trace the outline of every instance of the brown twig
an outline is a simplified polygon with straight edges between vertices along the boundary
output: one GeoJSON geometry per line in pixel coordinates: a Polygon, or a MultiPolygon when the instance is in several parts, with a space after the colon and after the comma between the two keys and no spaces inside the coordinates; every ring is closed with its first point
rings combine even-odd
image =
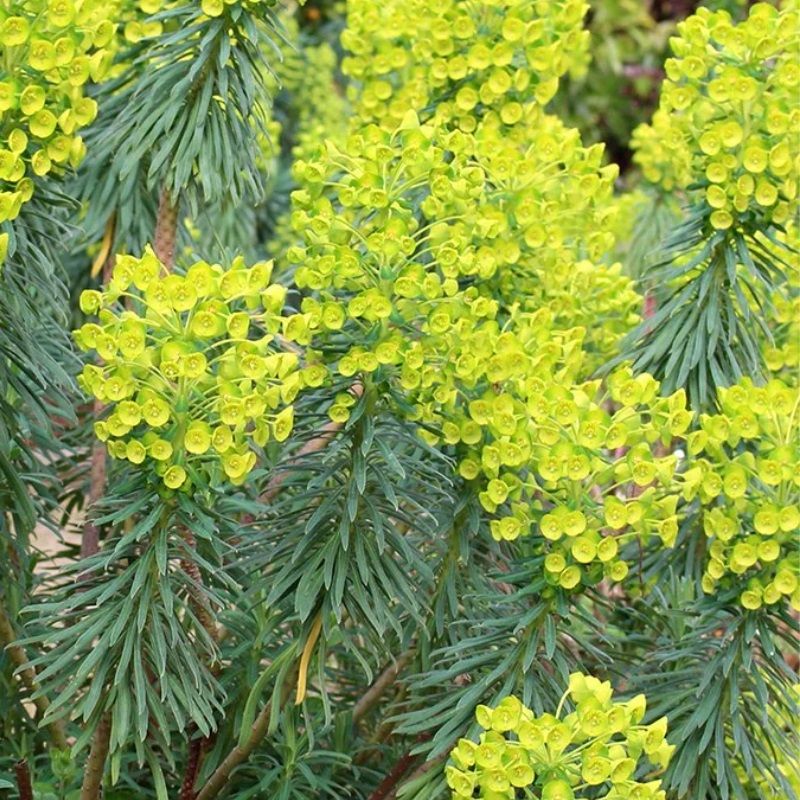
{"type": "Polygon", "coordinates": [[[180,792],[180,800],[195,800],[195,785],[200,767],[202,753],[205,739],[202,737],[190,738],[187,763],[180,792]]]}
{"type": "Polygon", "coordinates": [[[160,197],[153,245],[155,254],[168,271],[171,271],[175,264],[178,216],[178,203],[173,201],[169,191],[165,186],[162,190],[160,197]]]}
{"type": "MultiPolygon", "coordinates": [[[[87,498],[89,508],[95,505],[101,498],[105,490],[107,455],[105,443],[95,440],[92,446],[90,468],[90,483],[87,498]]],[[[80,555],[82,559],[99,552],[99,527],[89,519],[84,525],[81,542],[80,555]]],[[[102,414],[104,407],[101,401],[95,400],[93,407],[93,414],[96,419],[102,414]]]]}
{"type": "Polygon", "coordinates": [[[400,654],[394,662],[387,666],[369,688],[355,704],[352,713],[352,719],[354,724],[358,723],[362,717],[372,709],[384,693],[394,682],[402,670],[414,656],[415,650],[412,648],[400,654]]]}
{"type": "Polygon", "coordinates": [[[105,764],[109,751],[110,729],[110,721],[108,715],[104,715],[100,721],[93,737],[90,752],[85,767],[80,796],[80,800],[100,800],[102,793],[102,785],[105,768],[105,764]]]}
{"type": "Polygon", "coordinates": [[[19,800],[34,800],[34,796],[29,765],[26,759],[23,758],[14,764],[14,769],[19,795],[19,800]]]}
{"type": "MultiPolygon", "coordinates": [[[[28,663],[27,655],[22,647],[14,643],[17,637],[10,620],[1,602],[0,603],[0,647],[4,647],[11,661],[18,669],[17,674],[21,682],[30,693],[34,694],[39,688],[35,670],[31,667],[24,666],[28,663]]],[[[55,720],[47,726],[53,746],[59,749],[67,749],[67,744],[63,720],[55,720]]],[[[43,716],[49,706],[47,697],[39,696],[33,702],[37,710],[38,715],[43,716]]]]}
{"type": "MultiPolygon", "coordinates": [[[[420,759],[420,755],[414,754],[409,750],[397,761],[392,769],[374,791],[368,800],[390,800],[396,797],[398,789],[407,773],[420,759]]],[[[441,757],[429,762],[424,762],[409,776],[409,780],[419,776],[441,762],[441,757]]],[[[416,736],[415,743],[423,742],[431,738],[431,733],[424,733],[416,736]]]]}
{"type": "MultiPolygon", "coordinates": [[[[408,783],[422,776],[428,772],[442,764],[448,757],[450,747],[446,752],[433,759],[424,762],[412,772],[404,783],[408,783]]],[[[401,784],[398,783],[385,797],[385,800],[396,800],[398,791],[401,784]]]]}
{"type": "Polygon", "coordinates": [[[190,529],[182,525],[179,532],[186,545],[189,552],[186,557],[181,560],[181,567],[191,581],[189,589],[190,597],[195,614],[203,627],[216,644],[221,640],[221,631],[214,617],[210,602],[204,588],[203,578],[199,568],[189,555],[196,549],[196,540],[190,529]]]}
{"type": "MultiPolygon", "coordinates": [[[[188,527],[182,525],[178,533],[187,545],[187,556],[181,560],[181,568],[190,580],[189,592],[192,608],[200,623],[214,642],[219,643],[225,633],[217,623],[206,591],[201,571],[190,555],[197,547],[195,536],[188,527]]],[[[179,208],[179,201],[174,200],[169,190],[164,186],[160,195],[153,243],[154,253],[167,271],[171,272],[175,265],[179,208]]],[[[189,755],[181,791],[181,800],[194,800],[195,794],[194,788],[201,765],[205,739],[190,738],[188,743],[189,755]]]]}
{"type": "Polygon", "coordinates": [[[396,763],[392,769],[374,791],[368,800],[385,800],[391,793],[395,793],[396,786],[399,782],[419,759],[419,756],[413,755],[408,750],[396,763]]]}
{"type": "MultiPolygon", "coordinates": [[[[210,800],[216,797],[227,783],[234,769],[246,761],[267,734],[272,710],[272,702],[267,702],[255,719],[250,730],[250,734],[242,746],[236,744],[209,778],[196,796],[196,800],[210,800]]],[[[290,694],[295,678],[296,671],[292,670],[283,684],[280,697],[281,706],[285,703],[290,694]]]]}
{"type": "MultiPolygon", "coordinates": [[[[90,482],[87,498],[89,510],[100,500],[104,493],[106,484],[107,458],[107,453],[105,444],[96,439],[92,445],[90,465],[90,482]]],[[[81,542],[80,553],[82,559],[99,552],[100,531],[93,521],[87,520],[84,525],[81,542]]],[[[105,260],[102,269],[102,281],[105,285],[110,280],[115,258],[111,253],[105,260]]],[[[95,419],[99,418],[105,408],[101,400],[95,400],[93,406],[93,415],[95,419]]],[[[113,229],[113,216],[108,225],[113,229]]]]}
{"type": "MultiPolygon", "coordinates": [[[[196,563],[189,556],[196,548],[196,540],[191,530],[185,526],[180,527],[180,536],[186,543],[189,552],[185,558],[181,559],[181,568],[190,580],[189,590],[191,606],[197,618],[212,640],[218,645],[226,632],[216,621],[207,595],[205,591],[202,575],[196,563]]],[[[188,756],[179,797],[182,800],[195,800],[195,786],[200,770],[204,753],[211,740],[207,737],[193,738],[195,730],[192,726],[188,734],[188,756]]],[[[217,674],[220,670],[220,662],[216,660],[211,665],[212,673],[217,674]]]]}

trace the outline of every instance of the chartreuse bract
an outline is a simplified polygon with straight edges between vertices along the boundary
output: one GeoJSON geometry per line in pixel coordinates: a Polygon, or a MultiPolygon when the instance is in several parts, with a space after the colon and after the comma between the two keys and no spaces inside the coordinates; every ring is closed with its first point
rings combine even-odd
{"type": "Polygon", "coordinates": [[[653,319],[642,324],[626,342],[622,358],[632,358],[637,370],[651,372],[670,388],[685,386],[693,406],[706,408],[715,404],[716,388],[730,385],[745,375],[762,379],[767,370],[760,340],[773,338],[766,318],[774,302],[785,306],[790,298],[786,272],[797,271],[797,251],[785,238],[785,228],[796,220],[800,163],[797,128],[800,118],[796,98],[800,82],[798,30],[800,10],[792,0],[777,7],[767,3],[755,3],[745,20],[736,23],[728,12],[703,9],[678,25],[678,34],[670,42],[673,55],[665,64],[667,78],[652,122],[633,133],[634,157],[648,180],[668,191],[678,193],[688,207],[686,218],[669,235],[654,258],[652,279],[667,289],[653,319]]]}
{"type": "MultiPolygon", "coordinates": [[[[763,800],[771,786],[791,798],[797,763],[787,756],[796,679],[786,654],[798,603],[797,297],[796,2],[700,12],[675,25],[660,107],[634,138],[634,167],[625,171],[556,115],[561,78],[591,69],[586,3],[573,0],[348,1],[341,16],[333,5],[214,0],[85,3],[22,1],[0,15],[4,47],[1,170],[7,274],[0,274],[0,422],[0,502],[16,509],[0,526],[16,567],[27,531],[86,508],[94,536],[53,581],[31,569],[13,588],[32,609],[3,647],[21,671],[0,674],[0,691],[35,676],[8,718],[17,740],[34,742],[38,775],[51,728],[57,729],[52,771],[64,792],[168,797],[397,797],[401,800],[763,800]],[[62,278],[62,260],[75,290],[77,382],[91,400],[56,418],[64,440],[27,454],[41,428],[18,411],[35,397],[17,344],[40,327],[18,323],[62,278]],[[66,228],[55,224],[58,203],[78,238],[50,272],[37,268],[66,228]],[[665,210],[647,236],[629,218],[655,196],[665,210]],[[16,508],[53,479],[31,515],[16,508]],[[639,170],[640,190],[620,197],[639,170]]],[[[0,611],[21,606],[0,584],[0,611]]]]}
{"type": "Polygon", "coordinates": [[[23,203],[28,202],[34,191],[34,179],[77,166],[86,151],[79,132],[93,121],[97,113],[97,104],[85,91],[88,82],[102,80],[110,64],[112,55],[110,48],[117,27],[108,5],[100,2],[24,0],[0,11],[0,35],[4,56],[0,71],[0,223],[16,218],[23,203]]]}
{"type": "Polygon", "coordinates": [[[97,322],[87,322],[75,334],[80,347],[97,352],[101,363],[85,365],[80,380],[84,389],[109,407],[109,415],[95,423],[94,430],[113,456],[152,469],[169,489],[188,488],[193,479],[203,484],[224,480],[241,484],[256,463],[256,453],[270,438],[282,443],[293,431],[293,400],[305,385],[319,385],[327,374],[324,366],[301,361],[283,345],[293,337],[298,317],[282,315],[286,289],[270,282],[272,262],[261,262],[248,268],[238,259],[227,269],[200,261],[189,266],[184,275],[166,274],[152,250],[147,250],[142,257],[118,256],[109,285],[102,291],[84,290],[80,300],[83,312],[97,317],[97,322]]]}
{"type": "Polygon", "coordinates": [[[796,3],[788,2],[779,10],[767,3],[756,3],[746,20],[737,25],[726,11],[711,12],[704,9],[678,25],[678,34],[670,43],[674,55],[665,64],[667,77],[652,124],[643,126],[633,136],[636,155],[646,177],[670,190],[682,189],[705,208],[712,229],[739,228],[748,233],[766,229],[772,224],[782,224],[796,216],[798,159],[797,140],[800,115],[795,103],[800,84],[798,29],[800,13],[796,3]]]}
{"type": "Polygon", "coordinates": [[[646,708],[646,699],[642,694],[626,701],[615,701],[610,683],[579,673],[569,675],[569,687],[557,709],[536,715],[513,696],[507,696],[493,707],[478,705],[475,719],[482,730],[477,741],[462,738],[452,751],[446,773],[453,800],[478,797],[487,800],[511,800],[519,796],[538,797],[544,800],[583,800],[591,797],[606,800],[665,800],[666,794],[655,774],[667,765],[675,748],[666,741],[667,721],[665,717],[646,725],[642,723],[646,708]]]}
{"type": "Polygon", "coordinates": [[[360,0],[348,4],[348,27],[341,40],[349,52],[343,63],[344,72],[354,81],[350,96],[356,112],[364,121],[397,125],[411,107],[432,116],[433,120],[472,130],[477,116],[490,109],[498,113],[505,123],[512,124],[520,119],[531,100],[543,106],[556,94],[560,77],[568,71],[576,55],[586,49],[589,34],[581,25],[589,5],[581,0],[557,0],[553,2],[517,0],[495,0],[472,5],[449,0],[431,6],[422,0],[404,3],[393,0],[379,5],[360,0]]]}

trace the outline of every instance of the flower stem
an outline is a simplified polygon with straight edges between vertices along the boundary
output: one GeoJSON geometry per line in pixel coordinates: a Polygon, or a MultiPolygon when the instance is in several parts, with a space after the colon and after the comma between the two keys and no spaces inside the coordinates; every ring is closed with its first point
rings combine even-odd
{"type": "Polygon", "coordinates": [[[34,796],[31,778],[30,769],[27,760],[23,758],[15,763],[14,769],[20,800],[34,800],[34,796]]]}
{"type": "MultiPolygon", "coordinates": [[[[25,666],[28,662],[27,655],[22,647],[14,643],[17,637],[8,615],[0,597],[0,650],[5,649],[12,663],[17,667],[20,680],[27,690],[32,694],[36,692],[39,687],[35,671],[32,667],[25,666]]],[[[53,746],[62,750],[68,748],[63,721],[59,719],[52,722],[47,726],[53,746]]],[[[40,696],[33,701],[39,716],[43,716],[49,706],[49,702],[46,697],[40,696]]]]}
{"type": "Polygon", "coordinates": [[[412,648],[403,652],[392,663],[388,665],[357,702],[353,707],[352,716],[353,724],[357,724],[377,703],[388,687],[392,685],[401,671],[414,656],[416,650],[412,648]]]}
{"type": "MultiPolygon", "coordinates": [[[[211,800],[219,795],[226,785],[234,769],[248,759],[251,754],[261,742],[268,732],[273,703],[267,702],[255,719],[250,730],[250,734],[242,746],[236,744],[210,777],[197,795],[195,800],[211,800]]],[[[281,706],[285,703],[289,696],[295,679],[296,671],[292,670],[286,678],[282,685],[280,699],[281,706]]]]}
{"type": "Polygon", "coordinates": [[[106,761],[109,750],[110,732],[110,721],[108,715],[103,715],[94,734],[84,773],[80,796],[80,800],[99,800],[102,796],[102,785],[106,761]]]}
{"type": "Polygon", "coordinates": [[[173,200],[168,189],[163,187],[160,197],[154,239],[154,251],[159,260],[169,272],[174,268],[176,248],[178,216],[178,203],[173,200]]]}

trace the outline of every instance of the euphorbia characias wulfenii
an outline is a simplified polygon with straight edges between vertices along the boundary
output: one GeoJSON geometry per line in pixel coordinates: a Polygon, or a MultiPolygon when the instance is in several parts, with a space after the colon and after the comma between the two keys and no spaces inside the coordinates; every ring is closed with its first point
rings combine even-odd
{"type": "Polygon", "coordinates": [[[101,80],[109,66],[112,54],[108,47],[115,35],[115,21],[110,18],[108,5],[92,0],[85,2],[70,0],[26,0],[11,5],[11,10],[0,11],[0,42],[4,54],[0,70],[0,222],[16,218],[22,203],[29,200],[34,190],[34,179],[78,165],[84,153],[84,145],[78,132],[92,122],[97,112],[97,103],[85,93],[86,82],[101,80]]]}
{"type": "Polygon", "coordinates": [[[690,452],[699,454],[685,474],[684,496],[688,499],[698,498],[703,507],[703,528],[710,542],[702,587],[708,593],[731,587],[738,591],[740,604],[751,610],[780,603],[789,598],[794,609],[800,609],[800,556],[796,544],[797,531],[800,527],[800,474],[797,449],[800,397],[797,387],[773,380],[761,388],[746,380],[721,392],[719,413],[701,416],[699,429],[690,434],[688,441],[690,452]]]}
{"type": "Polygon", "coordinates": [[[520,119],[526,104],[533,100],[543,105],[556,93],[559,81],[588,42],[588,32],[582,29],[582,21],[589,5],[581,0],[494,0],[477,5],[444,0],[433,7],[421,0],[406,3],[394,0],[378,5],[362,0],[348,4],[348,28],[341,41],[351,54],[343,62],[344,71],[356,81],[352,96],[357,113],[366,121],[398,123],[409,108],[430,108],[436,121],[473,131],[476,115],[493,108],[508,124],[520,119]]]}
{"type": "Polygon", "coordinates": [[[800,595],[798,448],[798,259],[796,122],[798,0],[705,0],[691,16],[679,3],[489,0],[8,0],[0,9],[0,701],[0,790],[54,800],[197,800],[270,798],[340,800],[798,800],[796,652],[800,595]]]}
{"type": "Polygon", "coordinates": [[[641,723],[646,710],[646,699],[642,694],[626,701],[615,701],[611,685],[590,675],[575,673],[569,676],[569,686],[557,709],[537,716],[514,696],[507,696],[492,707],[481,705],[476,708],[476,721],[482,730],[477,741],[462,738],[452,751],[446,773],[453,800],[480,798],[487,800],[513,800],[521,795],[549,800],[584,800],[601,797],[605,800],[665,800],[666,794],[655,774],[666,767],[675,748],[666,739],[667,719],[663,718],[646,725],[641,723]]]}
{"type": "Polygon", "coordinates": [[[800,81],[797,32],[800,21],[800,7],[790,0],[779,10],[769,3],[756,3],[746,20],[737,25],[725,10],[714,13],[704,9],[678,26],[679,35],[670,42],[675,55],[666,62],[667,79],[661,95],[661,106],[650,126],[644,126],[634,133],[635,154],[649,180],[663,183],[667,189],[688,188],[706,204],[713,228],[726,230],[735,224],[753,230],[793,219],[797,212],[797,131],[800,115],[796,102],[800,81]]]}
{"type": "Polygon", "coordinates": [[[262,262],[247,268],[239,258],[228,268],[196,261],[183,274],[166,274],[153,252],[148,249],[142,257],[117,256],[110,283],[101,291],[85,290],[80,297],[81,309],[98,320],[86,323],[76,333],[76,340],[83,349],[97,352],[100,364],[87,363],[80,378],[83,388],[108,406],[108,415],[95,423],[94,429],[113,457],[149,466],[169,489],[187,489],[197,477],[203,482],[241,484],[256,464],[258,451],[271,439],[282,442],[292,433],[294,399],[305,385],[318,385],[325,377],[325,367],[301,363],[297,354],[281,344],[292,337],[294,317],[282,315],[286,288],[270,283],[272,262],[262,262]]]}

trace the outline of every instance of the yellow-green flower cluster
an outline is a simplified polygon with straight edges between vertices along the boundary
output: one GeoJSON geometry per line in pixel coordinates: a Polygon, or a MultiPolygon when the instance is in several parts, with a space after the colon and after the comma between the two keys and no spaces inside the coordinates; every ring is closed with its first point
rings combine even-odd
{"type": "Polygon", "coordinates": [[[467,3],[456,0],[387,0],[378,4],[369,0],[352,0],[348,4],[347,28],[342,35],[342,44],[351,53],[343,62],[343,71],[356,82],[350,94],[357,114],[364,120],[394,128],[411,108],[470,132],[475,129],[476,121],[489,109],[494,109],[505,124],[515,124],[522,116],[524,104],[533,101],[543,105],[555,95],[560,77],[570,68],[572,59],[588,47],[588,32],[582,30],[582,20],[589,5],[583,0],[484,0],[467,3]]]}
{"type": "Polygon", "coordinates": [[[293,400],[303,387],[322,384],[327,374],[324,366],[299,362],[298,355],[281,347],[281,337],[291,340],[296,317],[282,315],[286,289],[270,282],[272,262],[262,262],[248,268],[237,258],[229,269],[199,261],[188,268],[185,275],[167,274],[150,249],[140,258],[118,255],[110,284],[102,291],[88,290],[81,293],[81,310],[98,318],[76,331],[76,342],[85,350],[95,350],[102,363],[86,365],[80,378],[83,389],[110,407],[108,416],[95,424],[95,431],[113,457],[139,464],[147,461],[169,489],[188,489],[193,482],[224,481],[242,483],[256,463],[257,451],[270,439],[285,441],[293,427],[293,400]]]}
{"type": "MultiPolygon", "coordinates": [[[[768,310],[770,331],[773,338],[773,342],[765,341],[763,349],[764,362],[772,375],[792,382],[800,372],[800,229],[795,222],[785,225],[785,232],[776,234],[779,240],[789,247],[778,247],[770,242],[764,242],[765,246],[774,252],[777,262],[786,275],[786,283],[773,292],[771,298],[772,310],[768,310]]],[[[761,313],[760,309],[754,308],[754,313],[761,313]]]]}
{"type": "Polygon", "coordinates": [[[703,526],[708,539],[708,559],[702,584],[705,592],[712,593],[720,589],[738,588],[743,607],[753,610],[789,599],[794,607],[800,608],[800,553],[797,547],[797,532],[800,528],[800,449],[798,445],[798,427],[800,423],[800,392],[795,384],[790,386],[774,379],[765,386],[754,386],[748,378],[734,386],[720,391],[720,413],[701,417],[700,427],[686,438],[690,455],[694,455],[684,476],[684,496],[687,500],[698,499],[703,509],[703,526]]]}
{"type": "Polygon", "coordinates": [[[485,800],[514,800],[524,790],[524,796],[544,800],[578,800],[601,797],[605,800],[664,800],[666,796],[659,780],[651,776],[666,767],[675,748],[666,741],[667,721],[666,716],[647,726],[641,723],[646,709],[646,699],[642,694],[624,702],[615,701],[610,683],[600,681],[592,676],[575,673],[570,676],[568,690],[555,712],[536,716],[514,697],[507,697],[493,708],[478,706],[475,719],[483,730],[477,742],[462,738],[450,754],[451,763],[446,767],[446,777],[454,800],[481,798],[485,800]],[[561,716],[567,701],[574,710],[561,716]],[[646,769],[649,780],[636,779],[646,769]]]}
{"type": "Polygon", "coordinates": [[[613,184],[617,174],[617,165],[601,166],[603,146],[582,147],[578,131],[566,128],[559,119],[545,113],[537,104],[528,104],[518,124],[506,127],[495,112],[487,112],[471,136],[458,132],[441,136],[442,146],[464,161],[468,176],[473,165],[479,165],[485,190],[464,201],[458,194],[445,192],[441,179],[431,186],[431,194],[422,205],[429,219],[440,221],[430,233],[437,244],[475,255],[471,270],[462,268],[465,277],[480,281],[506,308],[518,303],[533,311],[547,304],[563,327],[582,326],[587,327],[587,345],[601,362],[612,354],[620,337],[638,321],[637,312],[642,300],[618,267],[596,266],[613,245],[613,184]]]}
{"type": "Polygon", "coordinates": [[[800,108],[796,102],[800,88],[800,40],[796,34],[800,26],[799,4],[789,1],[780,11],[770,4],[761,2],[752,7],[747,19],[736,25],[726,11],[711,12],[704,8],[678,26],[679,36],[670,40],[674,56],[665,63],[667,79],[663,85],[660,106],[651,124],[639,128],[634,135],[635,158],[647,179],[663,185],[666,190],[690,188],[706,206],[712,227],[725,230],[735,225],[751,231],[786,222],[797,213],[798,173],[800,169],[800,108]]]}
{"type": "Polygon", "coordinates": [[[122,31],[125,42],[135,44],[143,39],[158,36],[163,32],[164,25],[162,21],[149,18],[160,11],[165,4],[162,0],[137,0],[133,3],[128,0],[123,0],[123,4],[118,13],[124,22],[122,31]]]}
{"type": "Polygon", "coordinates": [[[115,36],[115,24],[109,17],[109,6],[98,0],[22,0],[0,10],[0,41],[4,55],[0,68],[0,223],[16,218],[22,205],[30,199],[34,190],[34,176],[44,176],[80,162],[84,153],[84,144],[78,132],[96,118],[97,104],[84,91],[87,82],[102,79],[112,58],[109,46],[115,36]]]}
{"type": "Polygon", "coordinates": [[[537,536],[544,556],[545,574],[550,583],[567,590],[606,579],[619,582],[628,574],[628,565],[621,555],[625,543],[655,539],[671,547],[678,532],[678,491],[675,487],[676,456],[654,456],[654,445],[681,435],[692,422],[683,391],[665,399],[658,396],[658,383],[647,375],[633,376],[627,368],[616,371],[602,388],[598,382],[576,383],[574,375],[556,362],[554,369],[543,357],[527,360],[515,353],[515,362],[504,375],[495,375],[479,384],[483,394],[471,393],[469,404],[452,403],[443,426],[446,442],[458,445],[462,456],[458,469],[463,478],[478,482],[483,509],[498,517],[489,524],[496,540],[512,540],[523,534],[537,536]]]}
{"type": "MultiPolygon", "coordinates": [[[[492,112],[482,121],[474,135],[420,124],[412,111],[392,133],[376,126],[363,126],[349,136],[341,148],[330,143],[320,159],[295,162],[294,176],[302,188],[293,195],[292,225],[303,244],[286,252],[299,287],[316,293],[315,298],[333,314],[333,303],[370,330],[364,338],[366,350],[396,333],[397,325],[427,318],[432,332],[441,332],[466,297],[463,290],[468,284],[477,301],[477,318],[519,305],[532,311],[547,304],[556,315],[558,327],[587,326],[589,346],[599,363],[610,356],[618,338],[636,322],[640,298],[617,267],[594,266],[586,257],[598,258],[611,242],[604,205],[610,195],[615,171],[599,168],[601,149],[581,147],[577,137],[535,107],[529,107],[525,122],[504,139],[492,112]]],[[[345,320],[337,315],[334,324],[341,327],[345,320]]]]}
{"type": "MultiPolygon", "coordinates": [[[[511,539],[531,531],[546,509],[530,507],[544,489],[549,506],[574,504],[585,523],[572,539],[541,541],[549,554],[548,573],[567,590],[592,579],[624,577],[627,567],[618,557],[619,539],[656,534],[669,544],[675,536],[675,500],[663,495],[675,465],[672,458],[653,460],[647,444],[662,436],[674,419],[689,423],[680,398],[655,404],[655,389],[621,373],[620,382],[630,383],[628,408],[612,416],[603,411],[596,385],[580,386],[581,379],[612,354],[620,336],[636,322],[641,299],[617,267],[595,266],[585,256],[599,257],[610,242],[604,205],[611,194],[614,171],[600,168],[600,148],[582,148],[577,136],[531,103],[516,126],[504,128],[493,110],[486,113],[473,134],[420,123],[412,111],[394,132],[372,125],[361,126],[340,148],[329,142],[323,158],[295,163],[295,177],[302,188],[293,195],[292,225],[303,243],[287,252],[297,286],[307,294],[301,306],[307,336],[317,333],[329,343],[339,374],[388,380],[405,393],[427,442],[460,448],[463,478],[476,481],[485,510],[500,517],[491,524],[496,538],[511,539]],[[631,525],[604,538],[603,508],[585,498],[596,480],[642,486],[657,483],[630,512],[631,525]],[[615,447],[630,446],[622,464],[607,455],[607,429],[615,447]],[[586,431],[578,430],[586,412],[586,431]]],[[[348,418],[348,404],[335,402],[329,413],[338,423],[348,418]]]]}
{"type": "Polygon", "coordinates": [[[767,344],[764,349],[764,360],[771,373],[775,375],[796,376],[800,370],[800,294],[799,287],[794,287],[788,296],[778,292],[772,299],[774,307],[773,322],[773,335],[775,340],[773,344],[767,344]]]}
{"type": "MultiPolygon", "coordinates": [[[[215,18],[223,16],[228,8],[239,5],[251,9],[261,6],[268,9],[272,8],[277,5],[278,0],[200,0],[199,7],[203,14],[211,18],[215,18]]],[[[137,0],[140,7],[147,15],[155,14],[161,11],[181,5],[180,0],[137,0]]],[[[130,30],[134,35],[139,34],[139,28],[135,27],[130,30]]],[[[153,35],[145,29],[142,33],[143,36],[153,35]]],[[[158,20],[146,24],[158,24],[158,20]]],[[[301,6],[305,0],[300,0],[301,6]]],[[[131,38],[131,41],[136,41],[136,38],[131,38]]],[[[152,32],[158,33],[158,29],[152,32]]]]}
{"type": "MultiPolygon", "coordinates": [[[[601,148],[583,148],[576,134],[531,103],[515,126],[504,126],[494,111],[487,111],[474,132],[452,131],[432,123],[421,124],[412,111],[394,132],[374,125],[360,125],[339,148],[330,143],[320,159],[295,163],[295,177],[302,188],[293,195],[292,223],[303,244],[287,251],[297,286],[307,294],[301,306],[308,329],[332,341],[337,372],[347,377],[371,375],[392,382],[412,404],[409,415],[429,443],[458,448],[462,477],[475,483],[497,539],[509,539],[535,532],[549,508],[579,513],[582,524],[541,538],[550,577],[566,589],[603,577],[620,580],[628,570],[618,551],[627,539],[656,535],[669,545],[675,536],[675,497],[665,496],[675,458],[653,459],[648,444],[689,424],[682,397],[656,401],[656,384],[619,372],[623,408],[613,415],[606,412],[596,384],[582,385],[583,378],[612,354],[620,337],[637,321],[641,299],[617,267],[597,266],[586,257],[599,258],[612,242],[606,210],[616,171],[600,167],[601,148]],[[607,529],[603,506],[589,496],[589,488],[596,481],[652,488],[629,509],[630,521],[607,529]],[[630,448],[618,461],[612,454],[620,447],[630,448]]],[[[335,402],[329,412],[338,423],[348,418],[348,404],[335,402]]]]}

